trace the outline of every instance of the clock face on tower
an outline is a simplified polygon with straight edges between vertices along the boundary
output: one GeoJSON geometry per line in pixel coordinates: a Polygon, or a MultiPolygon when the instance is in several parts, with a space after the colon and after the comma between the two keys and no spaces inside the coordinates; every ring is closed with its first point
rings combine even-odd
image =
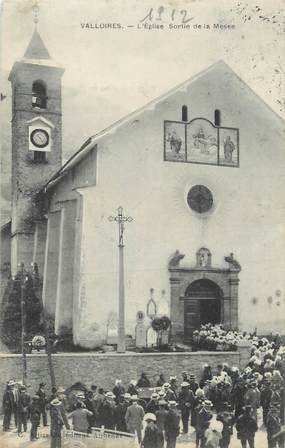
{"type": "Polygon", "coordinates": [[[47,131],[43,129],[38,128],[33,130],[30,136],[31,141],[33,145],[39,148],[43,148],[47,146],[49,143],[49,135],[47,131]]]}

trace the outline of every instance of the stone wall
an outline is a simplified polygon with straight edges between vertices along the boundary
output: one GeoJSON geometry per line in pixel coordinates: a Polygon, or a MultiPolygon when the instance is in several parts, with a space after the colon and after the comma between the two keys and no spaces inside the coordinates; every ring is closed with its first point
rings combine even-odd
{"type": "MultiPolygon", "coordinates": [[[[247,361],[245,356],[241,357],[239,352],[194,352],[190,353],[148,353],[142,354],[128,353],[124,354],[110,353],[106,354],[84,353],[57,354],[53,355],[53,362],[57,384],[66,388],[78,381],[82,381],[88,386],[96,384],[107,389],[113,387],[115,378],[122,378],[123,384],[127,385],[131,379],[137,379],[143,371],[146,372],[151,381],[155,382],[159,374],[163,372],[167,378],[173,374],[180,378],[183,370],[194,373],[199,377],[203,364],[208,363],[214,368],[217,364],[226,362],[230,365],[243,367],[247,361]]],[[[32,354],[27,356],[29,393],[33,394],[41,381],[47,382],[47,390],[51,389],[50,385],[47,356],[43,354],[32,354]]],[[[0,354],[0,392],[4,390],[6,382],[11,378],[22,380],[22,355],[0,354]]]]}

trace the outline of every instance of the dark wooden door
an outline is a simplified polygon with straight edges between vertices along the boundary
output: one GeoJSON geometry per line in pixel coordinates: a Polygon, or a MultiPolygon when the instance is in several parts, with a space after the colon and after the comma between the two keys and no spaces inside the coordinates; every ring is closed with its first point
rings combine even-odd
{"type": "Polygon", "coordinates": [[[194,330],[199,328],[200,326],[200,307],[199,300],[197,299],[189,299],[184,301],[184,339],[185,343],[189,343],[191,340],[192,335],[194,330]]]}

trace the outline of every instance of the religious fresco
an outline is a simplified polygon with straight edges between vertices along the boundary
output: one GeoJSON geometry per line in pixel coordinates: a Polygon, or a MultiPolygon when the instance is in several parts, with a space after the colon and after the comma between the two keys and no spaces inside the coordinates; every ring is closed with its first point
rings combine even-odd
{"type": "Polygon", "coordinates": [[[219,164],[227,166],[238,166],[239,164],[238,131],[237,129],[223,128],[219,128],[219,143],[220,141],[219,150],[219,164]]]}
{"type": "Polygon", "coordinates": [[[239,130],[235,128],[216,126],[206,119],[202,118],[196,118],[187,123],[184,122],[164,121],[164,161],[175,161],[192,163],[216,165],[234,167],[239,167],[239,130]]]}
{"type": "Polygon", "coordinates": [[[187,161],[192,162],[210,164],[217,164],[218,160],[218,129],[208,121],[204,119],[195,119],[186,125],[187,129],[187,161]]]}
{"type": "Polygon", "coordinates": [[[185,123],[169,121],[165,121],[164,132],[164,142],[165,160],[174,161],[186,161],[186,142],[185,127],[185,123]]]}

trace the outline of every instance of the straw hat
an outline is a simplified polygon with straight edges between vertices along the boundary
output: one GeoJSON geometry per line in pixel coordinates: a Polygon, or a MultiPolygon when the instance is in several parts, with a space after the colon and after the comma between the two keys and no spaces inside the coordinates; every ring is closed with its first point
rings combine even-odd
{"type": "Polygon", "coordinates": [[[53,406],[59,406],[63,403],[57,398],[56,398],[54,399],[49,403],[53,406]]]}
{"type": "Polygon", "coordinates": [[[168,402],[168,404],[170,407],[174,407],[178,406],[177,402],[176,401],[172,401],[172,400],[168,402]]]}
{"type": "Polygon", "coordinates": [[[181,387],[189,387],[189,383],[185,381],[181,383],[181,387]]]}
{"type": "Polygon", "coordinates": [[[132,395],[131,398],[132,401],[138,401],[138,396],[136,395],[132,395]]]}
{"type": "Polygon", "coordinates": [[[151,399],[155,399],[159,398],[159,395],[158,394],[154,392],[153,394],[152,392],[151,399]]]}
{"type": "Polygon", "coordinates": [[[105,395],[106,397],[107,398],[115,398],[115,394],[114,396],[113,392],[109,391],[108,392],[107,391],[105,395]]]}
{"type": "Polygon", "coordinates": [[[156,416],[152,413],[146,413],[144,417],[145,422],[146,421],[150,420],[155,422],[156,420],[156,416]]]}

